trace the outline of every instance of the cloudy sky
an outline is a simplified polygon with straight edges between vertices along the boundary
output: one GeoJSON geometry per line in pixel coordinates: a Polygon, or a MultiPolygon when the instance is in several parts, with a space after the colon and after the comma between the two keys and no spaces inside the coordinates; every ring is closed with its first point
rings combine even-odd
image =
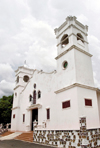
{"type": "Polygon", "coordinates": [[[85,25],[89,26],[88,36],[89,46],[89,50],[92,55],[93,53],[92,61],[95,85],[100,88],[100,0],[0,0],[0,97],[4,95],[9,95],[13,93],[14,84],[15,80],[15,74],[14,72],[18,67],[23,65],[25,60],[27,61],[27,65],[31,68],[36,69],[42,69],[45,71],[51,71],[56,69],[56,63],[55,58],[57,53],[56,50],[56,41],[54,31],[55,28],[59,26],[64,22],[66,17],[70,15],[76,16],[79,21],[85,25]]]}

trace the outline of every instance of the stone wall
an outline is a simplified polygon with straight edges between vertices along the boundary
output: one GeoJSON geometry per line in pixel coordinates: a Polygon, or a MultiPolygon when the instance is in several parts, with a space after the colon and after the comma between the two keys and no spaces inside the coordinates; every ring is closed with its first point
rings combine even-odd
{"type": "Polygon", "coordinates": [[[81,117],[80,120],[80,130],[69,130],[71,131],[65,130],[35,130],[33,136],[33,141],[37,143],[49,145],[56,146],[62,148],[78,148],[76,147],[83,148],[95,148],[100,147],[100,129],[88,129],[87,131],[86,126],[86,119],[85,117],[81,117]]]}

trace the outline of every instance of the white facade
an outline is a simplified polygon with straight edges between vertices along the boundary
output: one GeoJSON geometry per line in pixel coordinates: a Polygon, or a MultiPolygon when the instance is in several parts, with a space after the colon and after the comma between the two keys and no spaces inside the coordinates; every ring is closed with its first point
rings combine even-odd
{"type": "Polygon", "coordinates": [[[87,128],[89,129],[96,128],[100,127],[99,119],[100,121],[100,92],[96,89],[94,85],[91,57],[92,56],[89,52],[88,47],[87,35],[88,27],[83,25],[75,19],[77,18],[69,16],[66,20],[60,27],[55,29],[55,32],[57,40],[57,57],[55,58],[57,61],[57,71],[53,71],[52,73],[46,73],[42,71],[35,70],[27,68],[23,66],[18,68],[15,72],[16,72],[16,86],[14,89],[14,98],[12,111],[11,130],[28,131],[32,130],[32,123],[35,119],[39,122],[37,128],[40,129],[44,128],[47,130],[79,130],[80,128],[79,118],[82,116],[85,116],[87,120],[87,128]],[[86,101],[91,103],[90,104],[86,104],[85,100],[86,101]],[[47,125],[43,127],[43,122],[47,125]],[[30,100],[30,95],[32,96],[32,100],[30,100]],[[49,108],[50,114],[47,113],[49,108]],[[36,84],[36,88],[34,88],[34,84],[36,84]],[[40,90],[40,95],[38,94],[40,90]]]}

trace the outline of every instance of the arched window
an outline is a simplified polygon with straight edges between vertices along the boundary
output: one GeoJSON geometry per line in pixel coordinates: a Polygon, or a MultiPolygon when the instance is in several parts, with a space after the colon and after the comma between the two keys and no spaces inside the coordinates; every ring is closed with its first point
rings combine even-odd
{"type": "Polygon", "coordinates": [[[15,97],[17,97],[17,93],[15,91],[15,97]]]}
{"type": "Polygon", "coordinates": [[[68,35],[67,34],[63,35],[63,36],[61,40],[61,46],[62,48],[66,46],[69,42],[68,35]]]}
{"type": "Polygon", "coordinates": [[[29,97],[29,101],[32,101],[32,95],[30,93],[29,97]]]}
{"type": "Polygon", "coordinates": [[[41,91],[38,91],[38,99],[41,98],[41,91]]]}
{"type": "Polygon", "coordinates": [[[36,91],[34,89],[33,96],[33,104],[36,104],[36,91]]]}
{"type": "Polygon", "coordinates": [[[19,76],[18,75],[16,81],[18,84],[19,80],[19,76]]]}
{"type": "Polygon", "coordinates": [[[79,33],[77,33],[77,40],[81,40],[84,44],[84,39],[82,35],[79,33]]]}
{"type": "Polygon", "coordinates": [[[34,87],[36,90],[36,83],[34,83],[34,87]]]}

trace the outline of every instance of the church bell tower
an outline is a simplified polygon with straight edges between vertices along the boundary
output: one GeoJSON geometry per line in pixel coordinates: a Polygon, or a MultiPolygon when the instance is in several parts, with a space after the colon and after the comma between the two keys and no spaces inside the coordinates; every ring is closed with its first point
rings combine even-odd
{"type": "Polygon", "coordinates": [[[88,46],[87,35],[88,30],[88,26],[86,24],[85,26],[78,21],[77,20],[75,16],[68,16],[66,19],[66,20],[60,27],[55,29],[55,31],[57,42],[57,58],[56,56],[57,64],[57,69],[59,80],[59,82],[58,82],[60,85],[58,89],[62,88],[63,87],[68,86],[74,83],[84,84],[85,85],[94,86],[93,74],[92,69],[91,56],[93,56],[89,53],[88,46]]]}
{"type": "Polygon", "coordinates": [[[78,21],[77,20],[75,16],[68,16],[63,24],[59,27],[55,29],[55,31],[57,42],[57,57],[55,58],[57,61],[57,75],[56,77],[57,81],[57,85],[55,93],[56,93],[56,98],[57,104],[56,109],[59,116],[58,118],[59,124],[57,128],[62,128],[71,130],[80,128],[79,122],[79,118],[84,116],[85,118],[86,116],[87,124],[87,128],[92,128],[99,127],[99,118],[96,91],[96,89],[94,85],[93,75],[91,58],[92,56],[89,52],[88,47],[88,43],[87,38],[88,26],[82,24],[78,21]],[[60,121],[59,122],[59,117],[60,117],[60,121]]]}

